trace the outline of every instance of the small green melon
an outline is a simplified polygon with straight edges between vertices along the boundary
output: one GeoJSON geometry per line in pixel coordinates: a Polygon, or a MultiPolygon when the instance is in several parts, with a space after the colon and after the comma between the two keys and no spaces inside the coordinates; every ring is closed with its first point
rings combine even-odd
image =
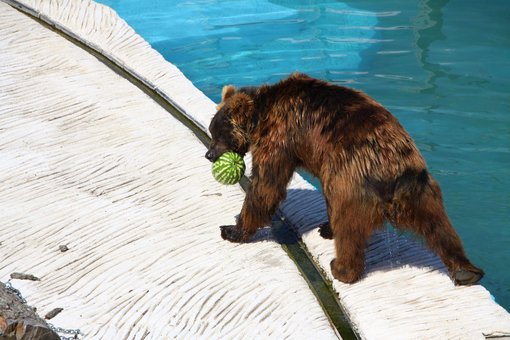
{"type": "Polygon", "coordinates": [[[212,173],[214,177],[219,183],[229,185],[235,184],[239,182],[244,173],[246,167],[243,158],[237,153],[230,151],[224,153],[213,163],[212,168],[212,173]]]}

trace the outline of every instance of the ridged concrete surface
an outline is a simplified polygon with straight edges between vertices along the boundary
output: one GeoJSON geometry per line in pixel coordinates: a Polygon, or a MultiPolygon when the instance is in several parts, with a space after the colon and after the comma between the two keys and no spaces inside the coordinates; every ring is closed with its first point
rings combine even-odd
{"type": "Polygon", "coordinates": [[[65,309],[50,322],[60,327],[79,328],[87,339],[116,339],[337,338],[321,308],[294,264],[268,233],[262,233],[262,241],[244,245],[235,245],[220,239],[219,225],[233,223],[245,195],[239,186],[224,187],[215,182],[210,172],[211,165],[203,156],[206,149],[190,131],[138,89],[86,52],[6,4],[0,2],[0,244],[0,280],[7,281],[12,272],[31,273],[42,281],[11,281],[42,316],[57,306],[65,309]],[[68,245],[69,251],[61,252],[58,245],[68,245]]]}
{"type": "MultiPolygon", "coordinates": [[[[408,237],[383,232],[374,236],[368,246],[366,277],[358,283],[349,286],[334,280],[333,285],[354,326],[362,338],[373,339],[484,339],[485,335],[510,334],[510,314],[492,300],[489,293],[483,286],[455,287],[444,271],[443,265],[435,256],[408,237]]],[[[167,62],[110,9],[87,0],[66,1],[57,0],[8,0],[24,4],[28,10],[38,14],[42,19],[53,23],[61,29],[103,53],[183,109],[185,113],[200,126],[206,127],[215,111],[213,103],[187,80],[176,67],[167,62]]],[[[296,175],[290,185],[287,199],[280,209],[295,226],[317,262],[331,279],[329,263],[334,256],[333,242],[321,239],[315,228],[317,224],[327,220],[322,196],[300,177],[296,175]]],[[[240,211],[233,208],[234,215],[240,211]]]]}

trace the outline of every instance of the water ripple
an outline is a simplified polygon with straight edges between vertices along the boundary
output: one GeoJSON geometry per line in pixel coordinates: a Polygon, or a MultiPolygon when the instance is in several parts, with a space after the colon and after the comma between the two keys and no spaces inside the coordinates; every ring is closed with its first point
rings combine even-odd
{"type": "Polygon", "coordinates": [[[403,54],[413,52],[410,50],[388,50],[384,51],[377,51],[376,53],[381,55],[390,54],[403,54]]]}
{"type": "Polygon", "coordinates": [[[325,37],[324,39],[327,41],[335,43],[353,43],[351,42],[358,43],[365,43],[374,44],[376,43],[391,42],[395,40],[391,39],[372,39],[368,38],[348,37],[337,38],[335,37],[325,37]]]}
{"type": "Polygon", "coordinates": [[[412,80],[413,78],[414,77],[400,75],[390,74],[374,74],[374,77],[389,79],[398,80],[412,80]]]}
{"type": "Polygon", "coordinates": [[[414,28],[411,26],[400,25],[398,26],[390,26],[386,27],[382,26],[341,26],[342,29],[347,30],[368,30],[373,31],[371,30],[382,31],[389,31],[404,30],[408,30],[414,28]]]}
{"type": "Polygon", "coordinates": [[[326,12],[329,13],[348,15],[360,16],[375,17],[390,17],[399,15],[402,11],[395,11],[375,12],[367,11],[353,10],[339,9],[341,10],[330,8],[326,8],[326,12]]]}

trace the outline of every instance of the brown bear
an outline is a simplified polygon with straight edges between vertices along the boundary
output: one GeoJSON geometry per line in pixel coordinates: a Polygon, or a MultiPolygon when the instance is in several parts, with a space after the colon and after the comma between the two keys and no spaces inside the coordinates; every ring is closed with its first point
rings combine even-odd
{"type": "Polygon", "coordinates": [[[223,88],[221,101],[209,127],[213,139],[205,157],[213,162],[225,151],[234,151],[244,156],[250,150],[252,154],[252,168],[251,183],[236,225],[221,227],[221,237],[232,242],[247,242],[257,229],[269,223],[280,202],[286,197],[286,188],[296,168],[301,167],[320,179],[327,207],[329,223],[322,225],[319,231],[323,237],[335,239],[336,257],[331,263],[332,276],[344,283],[353,283],[361,278],[364,268],[364,254],[367,241],[373,232],[387,221],[402,230],[411,230],[424,238],[428,246],[440,256],[456,284],[467,285],[478,282],[485,273],[469,262],[459,238],[445,212],[440,187],[427,170],[425,162],[411,137],[391,113],[365,93],[295,73],[276,84],[236,89],[230,85],[223,88]]]}

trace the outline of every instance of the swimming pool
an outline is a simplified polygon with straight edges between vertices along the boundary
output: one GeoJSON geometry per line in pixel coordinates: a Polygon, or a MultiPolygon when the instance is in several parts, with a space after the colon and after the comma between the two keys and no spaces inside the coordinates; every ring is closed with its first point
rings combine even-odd
{"type": "Polygon", "coordinates": [[[482,282],[506,309],[510,310],[510,273],[507,269],[510,258],[508,247],[510,243],[510,158],[510,73],[510,30],[507,24],[510,13],[506,0],[494,0],[489,3],[467,1],[366,1],[231,1],[223,0],[182,1],[154,0],[143,2],[132,0],[102,0],[112,7],[167,59],[179,67],[194,84],[213,100],[217,101],[223,84],[250,85],[276,81],[294,70],[363,90],[389,108],[400,120],[416,141],[427,161],[431,172],[441,184],[450,218],[461,236],[472,261],[486,270],[486,276],[482,282]]]}

